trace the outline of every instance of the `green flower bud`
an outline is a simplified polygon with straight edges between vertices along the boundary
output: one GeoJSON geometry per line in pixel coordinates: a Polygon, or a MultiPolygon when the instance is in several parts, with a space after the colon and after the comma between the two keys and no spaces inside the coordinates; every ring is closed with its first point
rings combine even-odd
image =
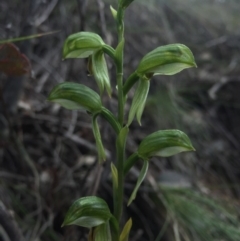
{"type": "Polygon", "coordinates": [[[139,76],[150,75],[173,75],[183,70],[184,69],[192,67],[197,67],[195,62],[194,57],[190,49],[184,45],[180,44],[171,44],[159,47],[150,52],[146,55],[143,58],[140,62],[136,71],[139,76]]]}
{"type": "Polygon", "coordinates": [[[162,130],[153,133],[143,139],[139,146],[138,151],[138,156],[143,159],[146,160],[154,156],[168,157],[177,154],[181,152],[189,151],[193,151],[195,150],[191,143],[191,142],[187,135],[181,131],[177,130],[162,130]]]}
{"type": "Polygon", "coordinates": [[[78,32],[80,33],[73,34],[69,36],[66,40],[64,44],[63,51],[63,58],[86,58],[93,54],[93,52],[98,50],[102,48],[105,44],[101,37],[97,34],[89,32],[78,32]]]}
{"type": "Polygon", "coordinates": [[[79,199],[75,201],[69,209],[66,215],[63,223],[62,226],[73,225],[77,225],[82,227],[91,228],[107,223],[112,216],[112,215],[106,202],[102,199],[98,197],[94,196],[87,196],[89,197],[84,197],[79,199]]]}
{"type": "Polygon", "coordinates": [[[58,84],[49,94],[48,100],[59,104],[67,109],[74,110],[81,109],[85,109],[90,112],[93,113],[97,113],[101,112],[102,105],[100,97],[97,93],[88,87],[84,85],[76,83],[68,82],[58,84]]]}
{"type": "Polygon", "coordinates": [[[127,125],[129,126],[133,120],[136,114],[136,116],[137,120],[141,126],[141,118],[145,105],[145,104],[149,90],[150,82],[148,79],[143,78],[139,80],[138,87],[136,88],[132,102],[132,104],[129,112],[128,121],[127,125]]]}
{"type": "Polygon", "coordinates": [[[111,88],[110,81],[108,73],[108,70],[106,62],[103,51],[101,50],[97,50],[99,51],[94,52],[92,56],[92,63],[91,61],[92,72],[100,90],[101,95],[106,87],[108,95],[111,96],[111,88]]]}

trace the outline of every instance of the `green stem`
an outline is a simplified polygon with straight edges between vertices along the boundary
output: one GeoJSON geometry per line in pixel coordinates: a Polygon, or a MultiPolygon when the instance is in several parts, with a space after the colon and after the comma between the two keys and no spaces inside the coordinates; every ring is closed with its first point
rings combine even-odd
{"type": "Polygon", "coordinates": [[[120,132],[117,138],[116,144],[117,154],[117,163],[116,167],[118,171],[118,187],[116,192],[112,192],[116,194],[116,198],[113,199],[115,200],[114,207],[114,215],[118,222],[119,224],[120,222],[120,221],[122,213],[123,198],[124,180],[124,167],[125,153],[125,149],[126,141],[129,129],[126,125],[120,132]]]}
{"type": "Polygon", "coordinates": [[[116,221],[115,217],[112,217],[110,220],[110,227],[112,235],[112,240],[116,241],[119,240],[119,228],[117,220],[116,221]]]}
{"type": "MultiPolygon", "coordinates": [[[[115,62],[117,73],[117,80],[118,102],[118,122],[122,128],[118,135],[116,142],[117,158],[116,166],[118,173],[118,182],[117,188],[113,190],[114,214],[114,215],[119,227],[122,214],[122,210],[124,193],[124,172],[125,150],[125,146],[129,128],[127,126],[123,128],[124,118],[124,111],[125,99],[123,93],[123,68],[124,46],[124,10],[122,7],[120,0],[117,12],[117,21],[118,41],[118,45],[115,52],[115,62]]],[[[118,238],[116,241],[120,240],[119,239],[119,233],[118,238]]]]}
{"type": "Polygon", "coordinates": [[[137,153],[134,153],[125,161],[124,166],[124,176],[125,176],[134,164],[138,161],[139,157],[137,153]]]}
{"type": "Polygon", "coordinates": [[[125,103],[123,93],[123,62],[124,52],[123,54],[124,46],[124,24],[123,20],[124,16],[124,10],[123,10],[120,5],[117,12],[117,19],[118,39],[118,45],[119,49],[118,50],[118,54],[116,54],[116,58],[115,61],[117,69],[117,79],[118,99],[118,118],[119,122],[123,127],[124,115],[124,105],[125,103]]]}
{"type": "Polygon", "coordinates": [[[102,107],[101,115],[104,119],[108,121],[108,122],[112,127],[117,134],[119,134],[119,133],[121,129],[120,123],[118,121],[111,111],[104,107],[102,107]]]}
{"type": "Polygon", "coordinates": [[[115,59],[115,51],[112,47],[108,45],[104,45],[103,48],[103,52],[113,59],[114,61],[115,59]]]}
{"type": "Polygon", "coordinates": [[[117,78],[118,94],[118,120],[121,126],[123,126],[124,116],[124,103],[123,88],[122,80],[123,78],[123,73],[119,73],[120,71],[117,74],[117,78]]]}
{"type": "Polygon", "coordinates": [[[123,93],[125,97],[129,91],[132,87],[139,79],[139,77],[136,72],[135,72],[131,74],[126,81],[123,87],[123,93]]]}

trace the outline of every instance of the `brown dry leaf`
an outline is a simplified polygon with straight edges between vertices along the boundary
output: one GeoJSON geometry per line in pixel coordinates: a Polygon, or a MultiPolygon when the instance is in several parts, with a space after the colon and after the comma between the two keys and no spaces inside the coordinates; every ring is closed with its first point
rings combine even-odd
{"type": "Polygon", "coordinates": [[[14,44],[10,43],[5,43],[7,44],[0,45],[0,71],[4,72],[6,75],[15,76],[20,76],[29,73],[31,73],[31,66],[30,62],[26,56],[20,52],[16,46],[14,44]]]}

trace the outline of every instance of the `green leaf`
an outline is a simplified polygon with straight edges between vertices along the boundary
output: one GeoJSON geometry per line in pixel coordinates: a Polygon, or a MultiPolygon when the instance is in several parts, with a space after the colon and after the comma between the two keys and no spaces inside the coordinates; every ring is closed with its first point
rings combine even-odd
{"type": "Polygon", "coordinates": [[[97,114],[93,116],[92,122],[93,132],[96,142],[97,149],[98,151],[98,157],[99,163],[100,163],[106,160],[106,156],[104,147],[102,142],[101,135],[97,121],[97,116],[98,116],[97,114]]]}
{"type": "Polygon", "coordinates": [[[98,197],[94,196],[87,196],[89,197],[84,197],[79,199],[75,201],[69,209],[66,215],[63,223],[62,226],[73,225],[77,225],[83,227],[90,228],[98,226],[102,224],[106,224],[108,222],[112,215],[106,202],[102,199],[98,197]]]}
{"type": "Polygon", "coordinates": [[[94,52],[92,56],[92,71],[95,79],[99,87],[101,95],[103,93],[104,89],[105,88],[106,88],[108,95],[111,96],[111,92],[112,92],[111,88],[110,81],[108,73],[108,70],[106,62],[103,51],[101,50],[97,50],[99,51],[94,52]]]}
{"type": "Polygon", "coordinates": [[[120,241],[128,241],[129,234],[132,226],[132,219],[130,218],[125,225],[120,236],[120,241]]]}
{"type": "Polygon", "coordinates": [[[86,58],[93,54],[93,52],[102,49],[102,48],[105,44],[101,37],[97,34],[89,32],[78,32],[80,33],[73,34],[68,37],[65,41],[63,49],[63,58],[86,58]]]}
{"type": "Polygon", "coordinates": [[[139,175],[136,185],[131,195],[127,205],[129,206],[136,197],[137,192],[146,175],[148,169],[149,163],[147,160],[144,160],[144,164],[139,175]]]}
{"type": "Polygon", "coordinates": [[[177,154],[181,152],[189,151],[193,151],[195,150],[191,143],[191,142],[187,135],[181,131],[177,130],[162,130],[153,133],[143,139],[143,140],[140,144],[138,150],[138,156],[144,160],[147,160],[153,156],[169,157],[170,156],[177,154]]]}
{"type": "Polygon", "coordinates": [[[137,120],[140,126],[141,124],[141,118],[145,105],[145,104],[149,90],[150,82],[149,80],[143,78],[139,81],[137,89],[135,91],[131,107],[129,112],[128,121],[127,125],[129,126],[132,122],[136,114],[136,116],[137,120]]]}
{"type": "Polygon", "coordinates": [[[6,75],[13,76],[21,76],[25,74],[30,74],[31,72],[31,64],[29,60],[25,55],[21,53],[17,47],[13,44],[9,43],[5,43],[7,44],[0,45],[0,71],[4,72],[6,75]]]}
{"type": "Polygon", "coordinates": [[[49,94],[48,100],[59,104],[67,109],[74,110],[81,109],[85,109],[90,112],[92,113],[96,113],[101,112],[102,103],[101,102],[100,96],[94,91],[88,87],[84,85],[76,83],[68,82],[58,84],[49,94]]]}
{"type": "Polygon", "coordinates": [[[149,75],[173,75],[183,70],[184,69],[192,67],[197,67],[195,62],[194,57],[190,49],[186,46],[182,44],[172,44],[159,47],[150,52],[146,55],[143,58],[140,62],[138,67],[136,71],[140,76],[149,75]]]}

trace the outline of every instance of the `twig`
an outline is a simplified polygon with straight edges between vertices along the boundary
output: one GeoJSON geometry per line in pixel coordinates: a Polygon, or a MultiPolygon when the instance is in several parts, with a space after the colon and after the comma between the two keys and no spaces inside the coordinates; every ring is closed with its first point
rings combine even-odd
{"type": "Polygon", "coordinates": [[[10,213],[9,212],[6,208],[4,204],[0,201],[0,223],[1,225],[4,229],[9,237],[11,241],[24,241],[24,238],[17,224],[10,213]]]}
{"type": "Polygon", "coordinates": [[[10,173],[2,171],[0,173],[0,178],[8,178],[15,179],[21,181],[25,181],[32,182],[33,180],[33,178],[20,175],[10,173]]]}
{"type": "Polygon", "coordinates": [[[91,195],[96,195],[98,188],[100,184],[101,177],[103,172],[103,166],[101,165],[96,165],[95,169],[95,173],[97,174],[93,175],[96,177],[94,181],[94,185],[92,191],[91,190],[91,195]]]}
{"type": "Polygon", "coordinates": [[[35,240],[34,233],[35,235],[40,226],[41,218],[40,212],[42,209],[41,202],[41,198],[39,192],[40,184],[40,180],[38,172],[35,166],[33,161],[28,154],[23,144],[20,140],[19,138],[14,131],[12,123],[7,109],[5,101],[3,97],[3,93],[1,87],[0,88],[0,102],[2,103],[2,107],[3,113],[7,121],[10,132],[10,137],[12,142],[15,146],[19,154],[21,159],[26,162],[26,163],[30,168],[31,169],[34,176],[36,195],[36,201],[39,215],[38,216],[37,222],[32,232],[32,238],[29,240],[35,240]]]}
{"type": "Polygon", "coordinates": [[[41,25],[42,23],[46,21],[54,9],[58,2],[58,0],[52,0],[52,1],[44,11],[42,15],[35,20],[34,25],[37,27],[41,25]]]}
{"type": "Polygon", "coordinates": [[[85,15],[88,2],[88,0],[76,0],[78,5],[79,16],[80,20],[80,31],[83,31],[85,27],[85,15]]]}
{"type": "Polygon", "coordinates": [[[99,12],[100,22],[102,35],[104,35],[106,39],[106,42],[110,44],[111,42],[111,37],[108,33],[107,28],[104,11],[105,4],[104,3],[102,0],[97,0],[97,3],[99,8],[99,12]]]}

